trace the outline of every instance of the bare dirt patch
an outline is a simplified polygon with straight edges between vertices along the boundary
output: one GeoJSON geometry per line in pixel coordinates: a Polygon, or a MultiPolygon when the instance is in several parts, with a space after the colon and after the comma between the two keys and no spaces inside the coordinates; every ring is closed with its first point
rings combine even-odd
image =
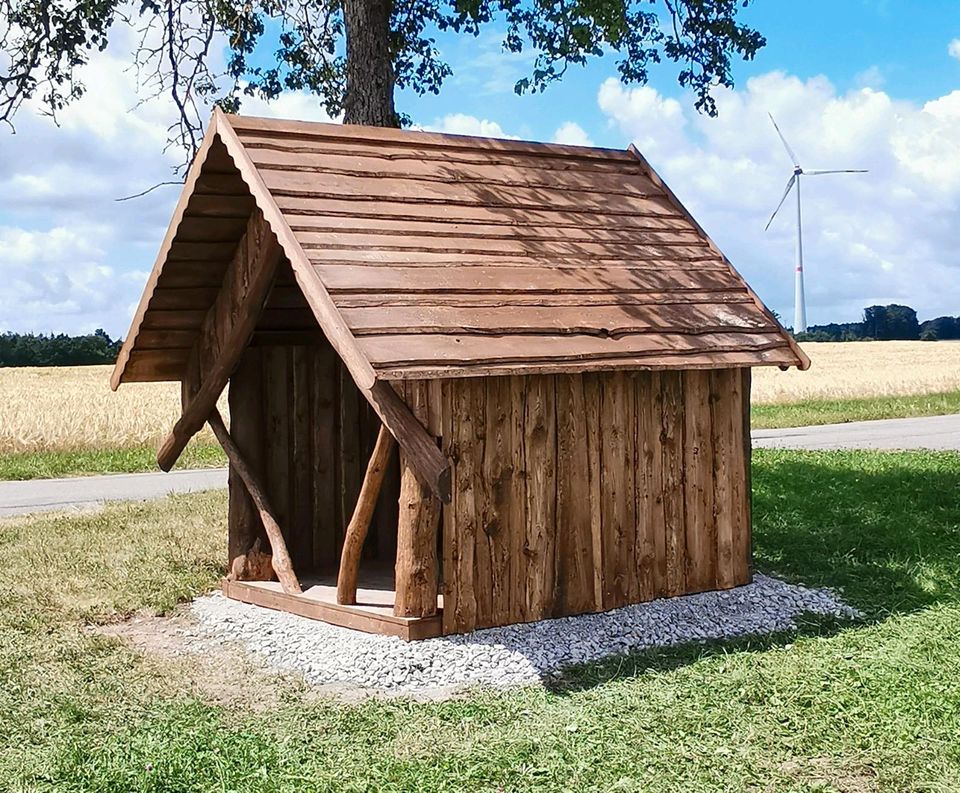
{"type": "Polygon", "coordinates": [[[414,695],[372,689],[349,683],[309,683],[297,674],[271,669],[245,650],[242,644],[215,639],[201,632],[186,606],[169,615],[138,614],[120,622],[92,627],[98,634],[119,639],[139,652],[147,663],[152,664],[181,691],[185,690],[203,701],[222,706],[260,711],[268,710],[291,698],[309,701],[334,700],[344,703],[356,703],[372,697],[391,698],[404,696],[420,701],[432,701],[461,697],[464,693],[447,689],[425,690],[414,695]]]}
{"type": "Polygon", "coordinates": [[[259,711],[271,709],[290,696],[317,696],[320,692],[295,676],[273,672],[256,663],[240,645],[213,643],[198,633],[194,620],[186,610],[180,610],[169,616],[139,614],[121,622],[94,627],[99,634],[116,638],[131,646],[142,654],[147,662],[162,667],[161,671],[181,690],[188,689],[191,694],[211,704],[259,711]]]}
{"type": "Polygon", "coordinates": [[[871,764],[862,762],[848,764],[832,757],[815,757],[807,759],[790,761],[783,763],[780,770],[789,776],[837,793],[876,793],[878,786],[877,772],[871,764]]]}

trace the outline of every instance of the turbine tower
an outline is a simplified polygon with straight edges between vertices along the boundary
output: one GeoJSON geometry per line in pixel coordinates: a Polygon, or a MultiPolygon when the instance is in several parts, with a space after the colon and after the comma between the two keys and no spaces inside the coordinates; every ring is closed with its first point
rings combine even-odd
{"type": "Polygon", "coordinates": [[[807,331],[803,267],[801,193],[800,186],[801,176],[811,176],[846,173],[866,173],[866,170],[856,169],[826,170],[804,170],[800,165],[796,155],[784,137],[772,115],[768,113],[779,138],[794,166],[793,172],[788,181],[781,199],[765,227],[766,232],[793,188],[796,187],[796,220],[797,226],[796,249],[795,284],[794,334],[807,331]]]}

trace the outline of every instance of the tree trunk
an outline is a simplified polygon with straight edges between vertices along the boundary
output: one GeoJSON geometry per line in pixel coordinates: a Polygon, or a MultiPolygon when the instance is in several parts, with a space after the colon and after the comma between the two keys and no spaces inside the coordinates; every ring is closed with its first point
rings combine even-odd
{"type": "Polygon", "coordinates": [[[344,103],[344,123],[388,127],[399,126],[394,104],[394,75],[392,57],[389,46],[392,0],[342,0],[346,38],[346,81],[344,103]]]}

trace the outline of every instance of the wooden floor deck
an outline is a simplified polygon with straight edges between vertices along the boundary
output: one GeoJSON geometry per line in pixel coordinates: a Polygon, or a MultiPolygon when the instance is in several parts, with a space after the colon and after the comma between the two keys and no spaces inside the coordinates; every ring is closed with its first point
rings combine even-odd
{"type": "Polygon", "coordinates": [[[430,617],[398,617],[393,614],[395,595],[392,579],[381,573],[361,574],[356,606],[337,604],[335,576],[300,581],[304,592],[300,594],[283,593],[278,581],[222,581],[222,591],[227,597],[244,602],[291,613],[344,627],[371,633],[393,636],[409,641],[435,637],[441,635],[442,596],[438,596],[438,614],[430,617]]]}

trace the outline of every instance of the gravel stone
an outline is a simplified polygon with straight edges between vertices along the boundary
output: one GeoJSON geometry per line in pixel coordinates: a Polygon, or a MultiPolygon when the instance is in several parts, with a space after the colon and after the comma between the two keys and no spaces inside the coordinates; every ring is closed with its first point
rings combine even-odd
{"type": "Polygon", "coordinates": [[[796,628],[796,618],[805,613],[853,619],[861,615],[829,589],[810,589],[757,573],[752,583],[735,589],[658,600],[609,611],[477,631],[469,634],[406,642],[394,637],[372,635],[228,599],[218,592],[196,599],[191,606],[198,633],[210,642],[239,643],[271,669],[299,674],[314,684],[343,684],[396,693],[458,689],[477,686],[502,687],[543,683],[568,667],[638,650],[785,631],[796,628]]]}

